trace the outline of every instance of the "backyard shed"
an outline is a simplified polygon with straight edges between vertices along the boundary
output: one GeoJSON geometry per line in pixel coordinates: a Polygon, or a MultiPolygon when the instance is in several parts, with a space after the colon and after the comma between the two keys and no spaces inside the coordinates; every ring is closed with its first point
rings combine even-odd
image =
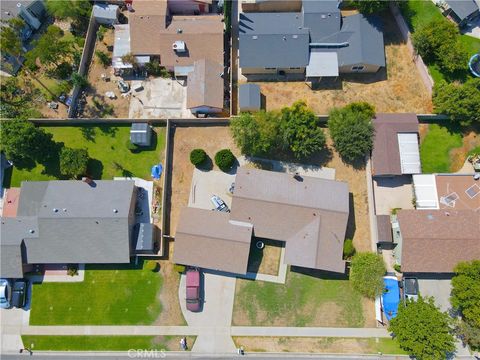
{"type": "Polygon", "coordinates": [[[97,23],[104,25],[113,25],[118,23],[118,19],[119,9],[118,5],[104,4],[95,4],[93,8],[93,15],[97,23]]]}
{"type": "Polygon", "coordinates": [[[242,84],[239,88],[239,106],[241,112],[248,111],[259,111],[261,108],[261,98],[260,87],[256,84],[242,84]]]}
{"type": "Polygon", "coordinates": [[[131,143],[140,146],[150,146],[151,144],[152,134],[152,130],[148,123],[133,123],[131,127],[130,134],[130,139],[131,143]]]}

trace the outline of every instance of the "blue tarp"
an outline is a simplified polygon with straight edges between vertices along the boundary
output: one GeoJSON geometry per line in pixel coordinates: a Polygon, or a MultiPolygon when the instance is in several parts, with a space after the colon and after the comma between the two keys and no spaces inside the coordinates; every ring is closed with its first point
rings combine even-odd
{"type": "Polygon", "coordinates": [[[161,164],[157,164],[159,165],[154,165],[151,170],[151,176],[156,180],[160,179],[161,175],[162,175],[163,167],[161,164]]]}
{"type": "Polygon", "coordinates": [[[393,318],[397,315],[398,306],[400,301],[400,292],[399,287],[398,280],[393,278],[385,277],[384,282],[385,287],[382,296],[382,302],[383,310],[387,320],[391,320],[393,318]]]}

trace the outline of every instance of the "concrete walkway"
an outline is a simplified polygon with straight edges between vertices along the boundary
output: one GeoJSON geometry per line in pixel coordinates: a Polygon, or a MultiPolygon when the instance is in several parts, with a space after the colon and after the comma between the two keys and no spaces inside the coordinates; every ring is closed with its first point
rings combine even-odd
{"type": "Polygon", "coordinates": [[[376,337],[389,338],[390,336],[389,332],[383,328],[337,328],[315,327],[239,327],[231,327],[231,336],[267,336],[290,337],[348,337],[371,338],[376,337]]]}
{"type": "Polygon", "coordinates": [[[377,252],[377,244],[378,240],[377,233],[377,223],[375,213],[375,209],[373,185],[371,165],[371,160],[370,156],[367,156],[366,169],[367,192],[369,215],[370,226],[371,238],[371,248],[373,252],[377,252]]]}
{"type": "Polygon", "coordinates": [[[186,276],[182,274],[179,289],[179,296],[180,304],[184,317],[188,324],[188,328],[200,330],[196,333],[198,336],[191,352],[213,353],[233,353],[236,349],[230,334],[229,330],[232,320],[232,316],[236,281],[236,277],[226,276],[211,272],[203,271],[203,308],[201,312],[194,313],[187,310],[185,298],[186,280],[186,276]]]}

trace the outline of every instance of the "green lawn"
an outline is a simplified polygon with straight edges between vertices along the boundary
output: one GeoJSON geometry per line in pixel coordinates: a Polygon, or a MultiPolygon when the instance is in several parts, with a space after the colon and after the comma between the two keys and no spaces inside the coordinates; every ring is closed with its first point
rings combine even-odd
{"type": "Polygon", "coordinates": [[[233,321],[235,325],[268,326],[330,326],[363,327],[365,321],[362,304],[362,297],[353,290],[349,281],[345,279],[334,279],[323,275],[311,276],[295,272],[288,271],[286,284],[276,284],[268,282],[243,280],[237,280],[237,285],[233,321]]]}
{"type": "Polygon", "coordinates": [[[428,133],[421,143],[420,152],[423,173],[446,173],[450,172],[451,163],[450,150],[462,146],[462,133],[454,132],[445,127],[435,124],[430,124],[428,133]]]}
{"type": "MultiPolygon", "coordinates": [[[[154,350],[163,350],[168,351],[175,350],[179,350],[179,337],[169,336],[75,336],[62,336],[22,335],[22,339],[24,346],[33,350],[46,351],[126,351],[131,349],[154,350]]],[[[193,345],[196,337],[190,336],[186,340],[190,350],[193,345]]]]}
{"type": "Polygon", "coordinates": [[[141,266],[128,265],[87,265],[84,282],[71,283],[45,283],[33,285],[30,325],[118,325],[151,324],[159,315],[162,309],[158,296],[163,280],[160,273],[142,269],[141,266]]]}
{"type": "MultiPolygon", "coordinates": [[[[127,149],[126,144],[129,139],[130,126],[86,126],[66,127],[44,127],[45,131],[52,133],[56,142],[63,142],[66,146],[74,148],[87,148],[90,158],[88,172],[95,179],[111,179],[115,176],[134,176],[150,180],[150,172],[152,165],[163,162],[163,155],[165,144],[165,128],[156,126],[153,146],[138,153],[132,153],[127,149]]],[[[59,174],[58,157],[45,164],[38,164],[32,169],[13,169],[10,186],[18,187],[22,181],[27,180],[33,181],[59,179],[63,177],[59,174]]]]}
{"type": "MultiPolygon", "coordinates": [[[[435,6],[431,1],[426,0],[422,1],[416,0],[411,0],[407,1],[401,1],[401,7],[402,13],[412,32],[433,20],[442,19],[445,21],[450,21],[441,14],[440,9],[435,6]]],[[[465,70],[449,76],[441,72],[441,70],[434,64],[427,64],[430,74],[435,82],[442,80],[452,81],[453,80],[459,80],[463,81],[471,77],[472,77],[468,69],[468,64],[465,64],[465,70]]],[[[459,35],[460,42],[463,43],[470,56],[480,51],[480,40],[466,35],[459,35]]]]}

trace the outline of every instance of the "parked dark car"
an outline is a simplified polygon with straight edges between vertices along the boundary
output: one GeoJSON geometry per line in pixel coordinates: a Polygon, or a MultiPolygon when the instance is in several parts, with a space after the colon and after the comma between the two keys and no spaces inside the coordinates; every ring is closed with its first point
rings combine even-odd
{"type": "Polygon", "coordinates": [[[196,312],[200,311],[200,273],[198,269],[188,269],[186,273],[186,307],[189,311],[196,312]]]}
{"type": "Polygon", "coordinates": [[[410,299],[414,300],[414,301],[418,300],[419,288],[418,283],[418,279],[413,277],[405,277],[403,280],[403,290],[404,298],[405,300],[410,299]]]}
{"type": "Polygon", "coordinates": [[[19,308],[23,308],[26,304],[27,300],[28,281],[22,279],[18,279],[13,283],[12,290],[12,298],[11,302],[12,306],[19,308]]]}

